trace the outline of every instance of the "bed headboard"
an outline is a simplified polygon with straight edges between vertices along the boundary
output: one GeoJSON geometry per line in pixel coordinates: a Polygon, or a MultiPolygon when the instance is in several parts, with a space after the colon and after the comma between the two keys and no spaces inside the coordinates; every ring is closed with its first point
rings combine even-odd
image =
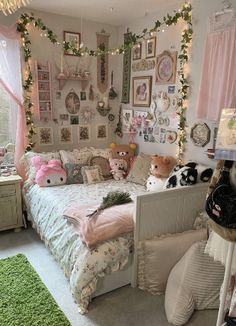
{"type": "Polygon", "coordinates": [[[159,192],[150,192],[136,197],[135,213],[134,218],[135,218],[134,241],[134,258],[133,265],[132,286],[136,286],[137,268],[137,248],[138,242],[147,239],[157,236],[169,233],[176,233],[185,231],[191,229],[198,212],[204,210],[208,184],[204,183],[181,188],[167,190],[159,192]]]}

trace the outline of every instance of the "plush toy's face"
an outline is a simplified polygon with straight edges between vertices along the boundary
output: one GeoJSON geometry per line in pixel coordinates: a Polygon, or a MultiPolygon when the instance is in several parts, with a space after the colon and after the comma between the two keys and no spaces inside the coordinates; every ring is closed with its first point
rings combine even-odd
{"type": "Polygon", "coordinates": [[[66,183],[66,175],[63,171],[61,172],[56,172],[58,173],[52,172],[53,173],[48,172],[44,175],[39,176],[38,179],[36,174],[36,181],[40,187],[46,187],[53,186],[62,185],[66,183]]]}
{"type": "Polygon", "coordinates": [[[130,160],[134,155],[134,149],[131,148],[133,147],[129,145],[119,144],[113,144],[112,147],[112,158],[121,159],[125,159],[128,163],[130,160]]]}
{"type": "Polygon", "coordinates": [[[113,171],[126,171],[127,169],[127,165],[126,161],[125,161],[122,159],[112,159],[108,160],[110,161],[110,166],[113,171]]]}
{"type": "Polygon", "coordinates": [[[156,176],[158,178],[165,177],[165,178],[169,176],[172,170],[177,163],[176,159],[172,157],[168,156],[153,156],[152,158],[150,171],[152,175],[156,176]]]}
{"type": "Polygon", "coordinates": [[[157,178],[155,176],[151,175],[151,177],[150,175],[146,182],[146,187],[147,191],[158,191],[162,190],[165,183],[165,179],[157,178]]]}

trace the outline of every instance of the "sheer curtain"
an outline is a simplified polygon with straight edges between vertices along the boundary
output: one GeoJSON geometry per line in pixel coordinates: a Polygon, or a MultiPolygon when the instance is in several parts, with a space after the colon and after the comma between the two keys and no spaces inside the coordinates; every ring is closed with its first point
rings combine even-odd
{"type": "Polygon", "coordinates": [[[0,85],[8,94],[10,98],[13,107],[12,114],[14,114],[14,107],[17,108],[17,113],[14,120],[16,121],[16,138],[15,163],[19,173],[24,179],[24,170],[20,163],[20,159],[24,153],[26,145],[26,136],[27,132],[25,116],[25,110],[23,104],[22,84],[21,71],[21,61],[20,48],[19,37],[16,31],[16,25],[11,28],[6,28],[0,25],[0,85]]]}

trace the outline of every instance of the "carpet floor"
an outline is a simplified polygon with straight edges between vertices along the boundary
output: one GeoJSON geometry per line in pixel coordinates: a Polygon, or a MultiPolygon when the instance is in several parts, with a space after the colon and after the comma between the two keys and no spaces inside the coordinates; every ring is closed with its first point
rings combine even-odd
{"type": "MultiPolygon", "coordinates": [[[[21,253],[26,256],[56,301],[59,306],[66,315],[72,326],[166,326],[170,326],[166,319],[164,308],[164,296],[154,296],[146,292],[126,286],[96,298],[90,304],[88,315],[80,315],[69,290],[69,285],[63,273],[53,257],[33,229],[29,228],[18,233],[11,231],[0,232],[0,259],[15,255],[21,253]]],[[[217,311],[213,310],[207,310],[205,311],[195,312],[191,319],[186,325],[189,326],[214,326],[216,323],[217,311]]]]}

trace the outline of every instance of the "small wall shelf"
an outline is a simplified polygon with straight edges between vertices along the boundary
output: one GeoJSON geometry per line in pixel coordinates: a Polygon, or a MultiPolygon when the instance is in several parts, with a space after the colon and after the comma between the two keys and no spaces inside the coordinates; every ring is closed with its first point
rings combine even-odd
{"type": "Polygon", "coordinates": [[[37,104],[39,115],[40,120],[47,119],[47,120],[52,119],[52,102],[51,81],[51,68],[49,63],[47,62],[46,64],[42,64],[36,61],[35,64],[36,83],[37,91],[37,104]]]}
{"type": "Polygon", "coordinates": [[[91,78],[89,77],[91,76],[86,77],[76,76],[68,76],[59,74],[56,78],[59,82],[59,90],[61,90],[63,89],[65,85],[68,80],[81,82],[81,86],[82,90],[85,90],[86,87],[91,78]]]}

